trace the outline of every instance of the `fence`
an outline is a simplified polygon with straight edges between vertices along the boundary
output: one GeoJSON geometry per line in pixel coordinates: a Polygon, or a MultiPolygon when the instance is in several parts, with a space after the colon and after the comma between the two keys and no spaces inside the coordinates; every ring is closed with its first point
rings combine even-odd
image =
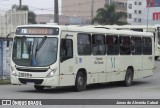
{"type": "Polygon", "coordinates": [[[14,32],[17,26],[19,25],[23,25],[28,24],[28,12],[26,11],[18,11],[10,10],[8,11],[0,11],[0,78],[3,79],[9,78],[10,74],[10,62],[12,42],[12,40],[13,39],[9,38],[9,46],[7,46],[7,35],[12,32],[14,32]]]}

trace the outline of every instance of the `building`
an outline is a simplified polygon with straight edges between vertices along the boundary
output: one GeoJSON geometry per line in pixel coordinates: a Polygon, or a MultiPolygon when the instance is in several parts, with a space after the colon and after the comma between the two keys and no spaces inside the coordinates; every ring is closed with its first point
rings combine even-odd
{"type": "Polygon", "coordinates": [[[77,22],[77,24],[81,24],[81,22],[85,23],[86,24],[90,24],[92,19],[92,18],[96,16],[96,13],[97,9],[102,8],[103,8],[105,4],[116,4],[116,11],[125,11],[126,13],[127,9],[127,0],[62,0],[62,12],[61,12],[63,16],[68,16],[72,18],[72,21],[77,22]],[[77,18],[79,19],[81,20],[77,20],[77,18]]]}
{"type": "MultiPolygon", "coordinates": [[[[84,19],[79,17],[69,16],[60,15],[59,18],[59,24],[62,25],[66,25],[70,24],[75,25],[81,25],[82,23],[82,25],[86,24],[86,20],[84,20],[84,19]]],[[[39,24],[54,23],[54,14],[37,14],[36,17],[36,22],[39,24]]]]}
{"type": "Polygon", "coordinates": [[[111,4],[115,4],[116,8],[116,11],[120,11],[127,12],[127,1],[129,0],[106,0],[106,3],[110,5],[111,4]]]}
{"type": "Polygon", "coordinates": [[[91,22],[91,20],[96,14],[97,9],[103,7],[105,3],[105,0],[62,0],[62,15],[66,16],[75,17],[82,18],[86,20],[87,21],[85,22],[90,24],[91,22]]]}
{"type": "MultiPolygon", "coordinates": [[[[126,12],[127,14],[127,4],[128,0],[106,0],[106,3],[110,5],[113,4],[116,6],[116,11],[118,12],[123,11],[121,12],[126,12]]],[[[127,22],[127,18],[125,17],[124,17],[119,20],[126,22],[127,22]]]]}
{"type": "Polygon", "coordinates": [[[128,13],[128,17],[127,19],[128,23],[135,25],[140,25],[144,24],[142,25],[150,24],[148,25],[160,24],[160,0],[128,0],[128,4],[127,9],[128,13]]]}
{"type": "MultiPolygon", "coordinates": [[[[96,13],[97,9],[102,8],[103,8],[105,4],[111,5],[109,4],[115,4],[116,6],[116,11],[120,11],[127,12],[127,0],[86,0],[88,1],[84,0],[62,0],[62,6],[61,15],[59,17],[59,24],[63,24],[61,25],[67,24],[78,25],[82,25],[91,24],[91,22],[92,18],[96,16],[96,13]]],[[[36,21],[38,24],[53,23],[54,21],[54,15],[52,14],[40,14],[36,15],[36,21]]],[[[122,19],[123,21],[127,21],[127,19],[122,19]]]]}

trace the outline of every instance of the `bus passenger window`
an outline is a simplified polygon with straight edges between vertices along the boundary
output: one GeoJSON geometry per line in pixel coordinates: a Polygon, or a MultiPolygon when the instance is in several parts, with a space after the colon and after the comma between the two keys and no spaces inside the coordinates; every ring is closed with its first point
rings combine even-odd
{"type": "Polygon", "coordinates": [[[73,58],[73,41],[70,39],[61,39],[61,50],[60,51],[61,57],[63,60],[64,62],[64,58],[66,61],[66,59],[73,58]]]}
{"type": "Polygon", "coordinates": [[[131,37],[131,51],[132,55],[141,55],[142,53],[142,46],[141,37],[131,37]]]}
{"type": "Polygon", "coordinates": [[[151,55],[152,53],[152,42],[151,38],[147,37],[142,38],[143,40],[143,54],[146,55],[151,55]]]}
{"type": "Polygon", "coordinates": [[[129,37],[121,36],[120,37],[120,54],[123,55],[130,55],[131,54],[130,41],[130,37],[128,36],[129,37]]]}
{"type": "Polygon", "coordinates": [[[105,48],[106,50],[105,45],[105,35],[97,34],[93,34],[92,37],[92,51],[93,55],[105,55],[106,51],[105,48]]]}
{"type": "Polygon", "coordinates": [[[81,55],[91,55],[91,36],[92,35],[88,34],[79,33],[78,36],[77,40],[78,42],[77,41],[78,46],[77,44],[78,48],[77,47],[78,50],[78,54],[81,55]]]}
{"type": "Polygon", "coordinates": [[[107,48],[106,47],[107,51],[107,54],[110,55],[118,55],[119,53],[119,49],[118,40],[118,36],[114,36],[108,35],[106,37],[106,42],[107,46],[106,44],[107,48]]]}

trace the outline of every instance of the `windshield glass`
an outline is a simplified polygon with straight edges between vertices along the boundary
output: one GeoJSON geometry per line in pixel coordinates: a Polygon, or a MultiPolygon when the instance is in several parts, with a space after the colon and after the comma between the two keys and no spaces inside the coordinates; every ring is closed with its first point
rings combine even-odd
{"type": "Polygon", "coordinates": [[[57,58],[57,57],[58,39],[53,37],[54,38],[44,37],[15,37],[13,47],[13,57],[12,57],[14,62],[18,65],[23,66],[37,66],[35,67],[44,66],[48,66],[56,62],[57,58]]]}

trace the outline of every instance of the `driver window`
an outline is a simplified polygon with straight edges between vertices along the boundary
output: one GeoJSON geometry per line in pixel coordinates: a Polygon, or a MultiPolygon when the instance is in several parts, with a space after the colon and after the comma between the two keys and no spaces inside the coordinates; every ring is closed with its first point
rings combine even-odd
{"type": "Polygon", "coordinates": [[[61,39],[61,57],[68,57],[72,58],[73,56],[73,41],[70,39],[61,39]]]}

